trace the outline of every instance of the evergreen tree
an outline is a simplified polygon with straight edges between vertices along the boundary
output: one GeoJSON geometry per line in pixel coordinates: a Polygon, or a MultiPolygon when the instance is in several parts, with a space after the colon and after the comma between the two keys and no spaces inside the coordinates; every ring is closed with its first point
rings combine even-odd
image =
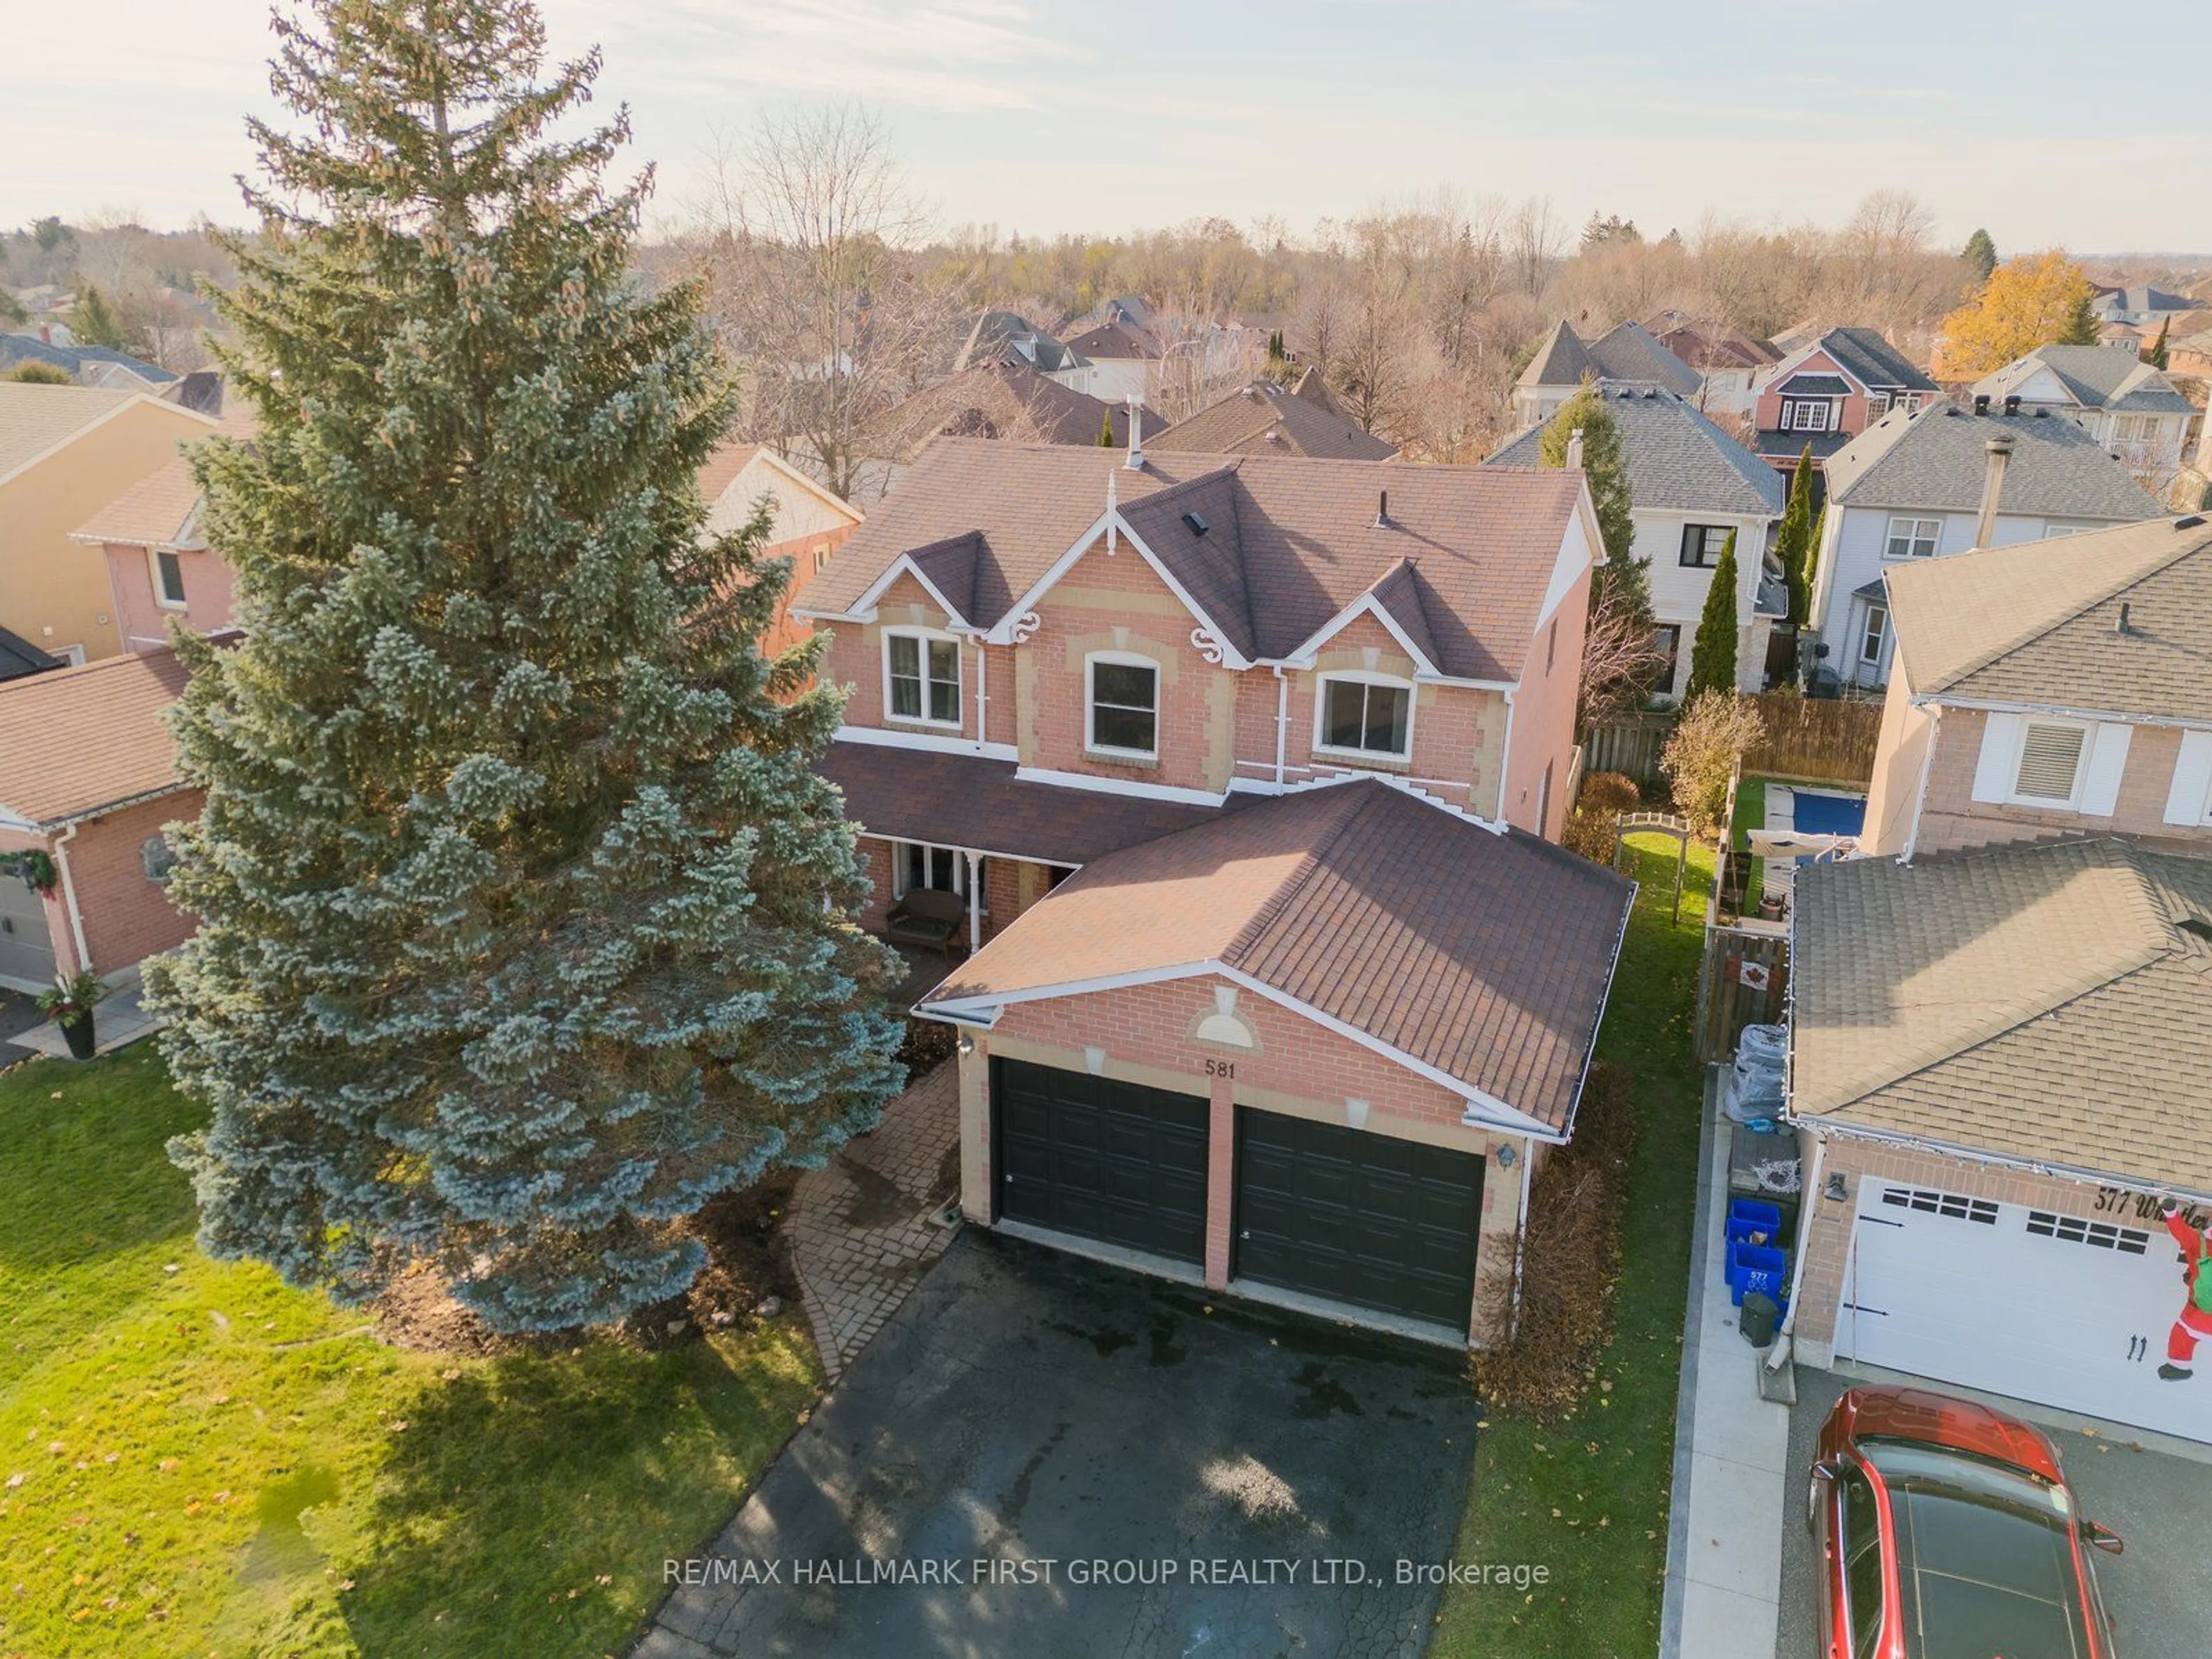
{"type": "Polygon", "coordinates": [[[2161,371],[2168,368],[2170,318],[2161,320],[2159,331],[2153,343],[2143,356],[2143,361],[2161,371]]]}
{"type": "Polygon", "coordinates": [[[1685,708],[1695,702],[1701,693],[1715,690],[1733,696],[1737,690],[1738,628],[1738,574],[1735,532],[1729,532],[1717,565],[1693,638],[1690,670],[1681,701],[1685,708]]]}
{"type": "Polygon", "coordinates": [[[2056,343],[2075,345],[2094,345],[2100,342],[2100,324],[2094,310],[2094,295],[2084,285],[2083,290],[2075,296],[2069,307],[2062,331],[2057,337],[2056,343]]]}
{"type": "Polygon", "coordinates": [[[75,304],[69,314],[70,331],[80,343],[125,352],[135,351],[135,344],[109,301],[97,288],[87,283],[78,289],[75,304]]]}
{"type": "Polygon", "coordinates": [[[1102,428],[1097,441],[1099,447],[1109,449],[1116,447],[1115,436],[1111,406],[1109,404],[1102,414],[1102,428]]]}
{"type": "Polygon", "coordinates": [[[1997,251],[1986,228],[1977,228],[1970,236],[1962,252],[1962,259],[1973,271],[1978,283],[1986,283],[1999,262],[1997,251]]]}
{"type": "Polygon", "coordinates": [[[1814,470],[1810,443],[1807,442],[1793,475],[1784,514],[1778,528],[1775,550],[1784,574],[1789,596],[1790,622],[1802,625],[1808,616],[1810,561],[1814,541],[1812,501],[1814,470]]]}
{"type": "Polygon", "coordinates": [[[1539,438],[1540,463],[1546,467],[1565,467],[1575,432],[1582,434],[1582,465],[1592,496],[1607,561],[1592,584],[1593,605],[1611,601],[1621,605],[1647,624],[1652,623],[1648,562],[1632,557],[1634,532],[1630,489],[1616,422],[1601,391],[1594,383],[1587,382],[1559,409],[1539,438]]]}
{"type": "Polygon", "coordinates": [[[223,365],[261,418],[253,445],[212,441],[196,453],[210,538],[235,570],[243,641],[227,651],[186,641],[191,681],[174,718],[184,774],[207,791],[202,818],[180,832],[172,894],[202,925],[176,958],[147,964],[174,1078],[213,1117],[170,1152],[194,1177],[205,1250],[270,1261],[289,1281],[359,1302],[424,1261],[496,1329],[556,1328],[611,1318],[683,1290],[705,1263],[682,1218],[777,1164],[819,1164],[898,1087],[897,1024],[879,1003],[896,961],[849,921],[866,891],[839,796],[811,768],[841,718],[811,642],[767,660],[756,644],[789,582],[788,564],[759,561],[767,520],[708,541],[694,474],[727,424],[732,400],[688,286],[652,294],[633,276],[633,240],[648,182],[603,184],[628,122],[579,131],[598,56],[546,70],[543,27],[529,0],[313,0],[304,17],[280,13],[273,84],[300,131],[250,123],[268,182],[247,191],[260,234],[229,241],[240,281],[218,303],[235,337],[223,365]]]}

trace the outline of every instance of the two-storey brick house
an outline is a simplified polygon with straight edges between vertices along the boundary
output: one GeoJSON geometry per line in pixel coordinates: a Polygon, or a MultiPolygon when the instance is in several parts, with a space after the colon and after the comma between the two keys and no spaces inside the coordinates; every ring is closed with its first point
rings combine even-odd
{"type": "Polygon", "coordinates": [[[2201,1224],[2212,1203],[2203,1079],[2212,1063],[2212,524],[2191,514],[1897,568],[1887,576],[1898,642],[1869,804],[1866,857],[1801,872],[1792,925],[1790,1113],[1800,1129],[1808,1194],[1793,1336],[1814,1360],[1880,1365],[2203,1440],[2212,1440],[2212,1358],[2176,1321],[2185,1295],[2164,1205],[2201,1224]]]}
{"type": "Polygon", "coordinates": [[[852,694],[825,771],[843,787],[877,890],[871,924],[917,885],[959,894],[972,953],[920,1006],[963,1028],[963,1206],[969,1217],[1257,1294],[1308,1298],[1460,1339],[1482,1334],[1477,1266],[1510,1273],[1526,1170],[1571,1125],[1626,915],[1629,884],[1552,845],[1567,805],[1575,694],[1596,532],[1580,474],[942,441],[830,563],[799,610],[832,634],[824,672],[852,694]]]}

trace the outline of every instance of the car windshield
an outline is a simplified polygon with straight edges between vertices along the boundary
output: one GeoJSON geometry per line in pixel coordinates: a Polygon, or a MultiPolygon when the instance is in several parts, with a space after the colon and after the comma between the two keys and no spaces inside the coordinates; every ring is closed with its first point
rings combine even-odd
{"type": "Polygon", "coordinates": [[[1922,1443],[1874,1438],[1860,1447],[1888,1487],[1906,1651],[1917,1659],[2084,1659],[2090,1653],[2081,1583],[2074,1565],[2072,1509],[2064,1488],[2000,1462],[1922,1443]]]}

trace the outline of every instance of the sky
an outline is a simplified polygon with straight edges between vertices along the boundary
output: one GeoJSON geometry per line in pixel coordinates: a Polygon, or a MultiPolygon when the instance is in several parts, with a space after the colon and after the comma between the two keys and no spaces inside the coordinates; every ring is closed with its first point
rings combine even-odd
{"type": "MultiPolygon", "coordinates": [[[[940,228],[986,223],[1023,234],[1113,234],[1218,215],[1244,225],[1273,216],[1293,232],[1448,187],[1468,196],[1547,196],[1567,221],[1618,212],[1655,236],[1713,215],[1752,224],[1841,221],[1869,191],[1903,187],[1927,202],[1947,242],[1986,226],[2002,250],[2063,245],[2078,253],[2212,249],[2212,104],[2193,78],[2162,73],[2157,46],[2115,52],[2075,0],[540,0],[556,52],[605,49],[600,98],[631,106],[635,163],[656,165],[658,222],[674,224],[702,198],[716,146],[762,118],[846,97],[875,108],[940,228]]],[[[234,176],[252,165],[241,118],[269,113],[267,7],[258,0],[53,0],[12,6],[0,83],[0,225],[118,212],[158,228],[242,219],[234,176]]],[[[2128,40],[2181,42],[2202,36],[2204,0],[2142,0],[2129,10],[2128,40]]]]}

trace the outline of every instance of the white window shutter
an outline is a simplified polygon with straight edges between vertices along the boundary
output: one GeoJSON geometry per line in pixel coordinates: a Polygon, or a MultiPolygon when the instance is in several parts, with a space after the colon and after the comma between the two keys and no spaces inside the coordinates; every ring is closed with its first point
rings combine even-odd
{"type": "Polygon", "coordinates": [[[2196,826],[2205,821],[2208,795],[2212,795],[2212,732],[2190,731],[2183,733],[2172,785],[2163,816],[2166,823],[2196,826]]]}
{"type": "Polygon", "coordinates": [[[2023,717],[2014,714],[1992,712],[1985,717],[1984,731],[1972,790],[1972,798],[1978,802],[2003,802],[2011,795],[2021,742],[2023,717]]]}
{"type": "Polygon", "coordinates": [[[2132,726],[2124,722],[2100,722],[2094,728],[2081,811],[2087,816],[2109,817],[2114,814],[2131,738],[2132,726]]]}

